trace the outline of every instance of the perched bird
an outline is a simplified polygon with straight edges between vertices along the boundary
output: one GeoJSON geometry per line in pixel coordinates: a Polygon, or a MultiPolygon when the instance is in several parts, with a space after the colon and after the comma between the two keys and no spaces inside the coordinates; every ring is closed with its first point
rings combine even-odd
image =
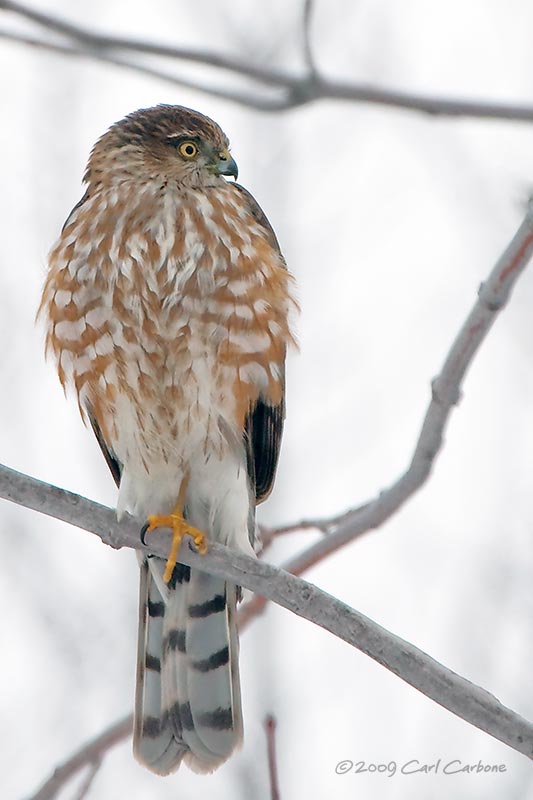
{"type": "Polygon", "coordinates": [[[86,192],[69,216],[52,251],[40,308],[47,327],[46,347],[55,357],[61,384],[75,388],[82,417],[90,422],[119,489],[117,513],[128,512],[147,522],[149,532],[163,526],[173,529],[173,548],[168,560],[141,557],[140,603],[134,746],[136,758],[157,774],[169,774],[184,760],[195,772],[210,772],[224,762],[243,738],[236,619],[238,586],[175,562],[182,535],[189,533],[202,553],[213,540],[253,555],[255,535],[255,506],[271,492],[278,459],[284,416],[284,365],[287,346],[294,342],[289,321],[294,307],[293,284],[271,226],[254,198],[239,184],[226,181],[225,176],[237,177],[237,166],[229,152],[228,138],[216,123],[196,111],[179,106],[161,105],[136,111],[111,127],[94,145],[84,177],[86,192]]]}

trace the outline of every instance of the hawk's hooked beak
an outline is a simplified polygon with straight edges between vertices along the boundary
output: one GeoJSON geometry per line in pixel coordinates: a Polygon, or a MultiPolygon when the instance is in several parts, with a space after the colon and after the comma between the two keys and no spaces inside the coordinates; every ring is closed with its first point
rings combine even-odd
{"type": "Polygon", "coordinates": [[[230,176],[237,180],[238,176],[238,168],[236,163],[227,149],[226,149],[218,154],[218,159],[216,162],[216,170],[219,175],[230,176]]]}

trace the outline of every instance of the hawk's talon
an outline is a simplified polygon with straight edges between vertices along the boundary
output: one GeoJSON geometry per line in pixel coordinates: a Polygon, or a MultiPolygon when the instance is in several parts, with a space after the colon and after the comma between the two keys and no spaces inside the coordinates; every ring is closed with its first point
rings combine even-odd
{"type": "Polygon", "coordinates": [[[207,538],[205,534],[199,531],[193,538],[194,544],[198,553],[202,555],[205,555],[208,549],[207,538]]]}
{"type": "Polygon", "coordinates": [[[143,536],[159,527],[167,527],[171,529],[173,533],[172,543],[166,563],[163,579],[165,583],[169,583],[172,577],[173,572],[177,562],[177,557],[183,536],[188,534],[192,537],[197,550],[202,555],[207,552],[207,537],[203,532],[189,524],[183,517],[182,512],[178,509],[174,509],[173,513],[166,515],[152,515],[148,516],[147,524],[143,528],[141,532],[141,540],[144,544],[143,536]]]}
{"type": "Polygon", "coordinates": [[[140,533],[140,540],[143,545],[143,546],[147,546],[146,537],[149,527],[149,523],[147,522],[142,527],[140,533]]]}

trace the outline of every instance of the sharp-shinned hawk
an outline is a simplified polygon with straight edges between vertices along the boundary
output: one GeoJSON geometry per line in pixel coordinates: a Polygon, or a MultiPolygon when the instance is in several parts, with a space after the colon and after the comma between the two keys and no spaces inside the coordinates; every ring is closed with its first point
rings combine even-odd
{"type": "MultiPolygon", "coordinates": [[[[227,182],[223,176],[237,176],[237,165],[229,153],[227,137],[214,121],[188,108],[161,105],[135,112],[111,127],[94,146],[84,178],[87,191],[71,213],[51,254],[40,311],[47,325],[47,350],[55,356],[61,384],[75,388],[82,416],[90,422],[119,489],[118,514],[125,510],[149,523],[148,531],[164,525],[173,529],[173,550],[177,552],[182,534],[189,533],[202,553],[211,540],[254,554],[255,508],[271,491],[277,464],[284,417],[284,365],[287,346],[293,341],[288,318],[293,307],[292,282],[272,228],[254,198],[239,184],[227,182]]],[[[242,738],[236,611],[238,588],[221,578],[181,565],[171,555],[168,560],[141,557],[140,615],[134,736],[135,757],[156,773],[168,774],[184,760],[194,771],[210,772],[227,759],[242,738]]]]}

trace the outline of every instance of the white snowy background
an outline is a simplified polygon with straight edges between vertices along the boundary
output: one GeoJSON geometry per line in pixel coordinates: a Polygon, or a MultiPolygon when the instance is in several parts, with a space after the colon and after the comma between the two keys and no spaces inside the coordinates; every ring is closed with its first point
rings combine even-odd
{"type": "MultiPolygon", "coordinates": [[[[33,324],[48,252],[71,208],[82,194],[81,178],[91,145],[110,124],[137,108],[163,102],[190,105],[215,118],[230,136],[242,183],[253,192],[271,220],[298,283],[302,312],[297,328],[302,351],[288,362],[288,417],[276,490],[259,515],[269,525],[336,513],[371,498],[406,468],[430,394],[430,385],[483,280],[517,228],[533,178],[533,125],[498,121],[448,120],[364,105],[326,101],[282,114],[263,114],[86,59],[71,59],[0,41],[0,383],[0,460],[11,467],[114,506],[115,487],[91,433],[82,427],[74,399],[65,400],[53,368],[43,360],[43,331],[33,324]]],[[[533,334],[533,271],[524,276],[468,374],[461,403],[448,425],[445,447],[428,485],[384,528],[361,539],[309,572],[307,578],[489,691],[524,716],[532,718],[533,334]]],[[[276,716],[282,800],[329,797],[348,799],[533,798],[533,778],[527,759],[447,712],[354,649],[279,607],[272,607],[242,635],[241,656],[246,733],[243,750],[212,776],[197,776],[184,769],[165,779],[149,774],[132,759],[129,741],[110,752],[91,789],[90,798],[260,800],[269,799],[263,717],[269,711],[276,716]],[[334,774],[340,760],[431,764],[437,760],[506,765],[500,774],[425,775],[334,774]]],[[[112,552],[91,535],[4,502],[0,505],[1,798],[28,798],[59,762],[132,708],[137,608],[137,565],[132,551],[112,552]]],[[[312,39],[320,68],[328,75],[421,93],[533,104],[533,5],[525,0],[402,0],[317,0],[312,39]]],[[[297,69],[301,64],[301,3],[280,0],[104,1],[32,0],[33,6],[108,32],[242,55],[243,59],[297,69]]],[[[283,538],[268,553],[277,564],[318,536],[307,532],[283,538]]],[[[29,29],[6,15],[0,18],[3,28],[29,29]]],[[[60,797],[74,798],[74,783],[60,797]]]]}

